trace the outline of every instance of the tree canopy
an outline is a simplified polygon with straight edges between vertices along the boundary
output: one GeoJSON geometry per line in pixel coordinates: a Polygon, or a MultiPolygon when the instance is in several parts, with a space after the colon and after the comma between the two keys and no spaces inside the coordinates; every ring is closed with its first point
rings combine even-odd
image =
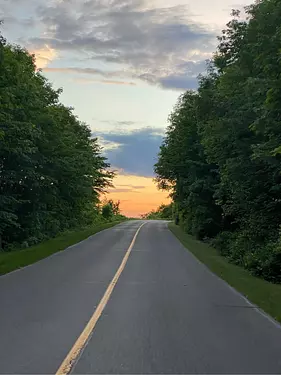
{"type": "Polygon", "coordinates": [[[213,240],[213,244],[232,261],[271,281],[281,282],[281,250],[279,234],[281,219],[281,166],[280,162],[281,146],[281,67],[280,60],[281,38],[281,2],[277,0],[262,0],[246,8],[247,20],[241,20],[238,11],[233,11],[233,18],[222,32],[217,50],[209,64],[207,73],[199,77],[199,87],[197,91],[188,91],[181,96],[169,118],[169,126],[161,148],[155,170],[159,187],[170,190],[176,209],[176,217],[185,230],[201,239],[208,238],[213,240]]]}
{"type": "Polygon", "coordinates": [[[59,102],[60,90],[54,90],[49,82],[36,68],[35,57],[19,46],[10,45],[0,34],[0,248],[8,249],[10,244],[16,243],[28,246],[72,227],[86,225],[92,222],[99,213],[98,203],[100,194],[110,185],[114,174],[110,171],[108,162],[102,155],[97,139],[92,137],[90,129],[74,115],[72,110],[59,102]]]}

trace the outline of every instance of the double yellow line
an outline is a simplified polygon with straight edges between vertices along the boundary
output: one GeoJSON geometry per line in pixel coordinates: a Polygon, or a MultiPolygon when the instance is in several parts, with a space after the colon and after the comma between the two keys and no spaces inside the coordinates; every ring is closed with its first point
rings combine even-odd
{"type": "Polygon", "coordinates": [[[118,280],[124,269],[141,228],[147,223],[143,223],[138,229],[134,236],[132,241],[117,271],[109,285],[105,293],[95,311],[84,329],[81,334],[78,338],[59,368],[56,373],[56,375],[64,375],[69,374],[77,359],[79,355],[87,343],[94,329],[96,324],[109,300],[110,297],[118,280]]]}

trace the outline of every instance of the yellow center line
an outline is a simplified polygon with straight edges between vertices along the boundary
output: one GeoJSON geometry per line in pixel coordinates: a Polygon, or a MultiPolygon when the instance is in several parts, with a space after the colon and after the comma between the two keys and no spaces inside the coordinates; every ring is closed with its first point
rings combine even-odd
{"type": "Polygon", "coordinates": [[[132,241],[117,271],[109,285],[105,293],[95,311],[84,329],[81,334],[78,338],[66,357],[60,366],[55,375],[64,375],[69,374],[77,359],[82,350],[87,343],[93,330],[105,307],[108,302],[111,295],[118,280],[124,269],[137,237],[141,228],[147,223],[143,223],[138,229],[134,236],[132,241]]]}

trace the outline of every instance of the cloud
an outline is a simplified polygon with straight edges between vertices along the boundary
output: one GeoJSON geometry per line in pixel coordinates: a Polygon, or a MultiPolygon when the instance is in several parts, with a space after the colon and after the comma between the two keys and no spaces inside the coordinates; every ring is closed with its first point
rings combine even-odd
{"type": "Polygon", "coordinates": [[[122,184],[117,185],[120,187],[129,187],[135,189],[144,189],[147,187],[143,185],[138,185],[126,184],[124,185],[122,184]]]}
{"type": "MultiPolygon", "coordinates": [[[[144,81],[148,83],[161,86],[163,88],[179,90],[195,89],[198,87],[197,76],[206,69],[206,61],[196,62],[191,61],[178,66],[179,72],[174,75],[168,75],[163,77],[159,77],[156,75],[139,72],[139,74],[128,71],[117,70],[115,71],[106,71],[99,69],[72,67],[60,68],[52,67],[47,67],[42,71],[48,72],[71,73],[89,75],[96,75],[108,78],[114,77],[121,78],[131,78],[144,81]]],[[[82,78],[77,81],[93,82],[112,83],[118,84],[119,81],[111,80],[103,81],[98,81],[85,78],[82,78]]],[[[136,83],[132,82],[121,81],[123,84],[136,85],[136,83]]]]}
{"type": "Polygon", "coordinates": [[[162,78],[159,80],[162,87],[165,88],[169,88],[175,90],[196,90],[198,87],[198,82],[197,77],[190,77],[183,75],[180,75],[176,76],[170,76],[162,78]]]}
{"type": "Polygon", "coordinates": [[[132,190],[134,189],[126,188],[114,188],[116,189],[111,189],[110,192],[119,193],[124,193],[128,192],[133,193],[140,193],[137,191],[132,190]]]}
{"type": "MultiPolygon", "coordinates": [[[[18,19],[18,18],[10,14],[5,12],[3,8],[0,11],[0,18],[4,23],[4,27],[7,23],[7,25],[14,26],[20,26],[24,28],[31,28],[35,26],[36,22],[33,18],[29,17],[29,18],[18,19]]],[[[0,5],[2,8],[2,5],[0,1],[0,5]]]]}
{"type": "Polygon", "coordinates": [[[100,80],[96,79],[78,78],[77,78],[72,80],[76,81],[74,82],[85,84],[98,83],[102,84],[115,85],[124,85],[135,86],[136,84],[137,83],[125,81],[110,80],[106,80],[102,79],[100,80]]]}
{"type": "Polygon", "coordinates": [[[57,57],[57,53],[56,50],[47,45],[43,46],[43,47],[36,50],[30,50],[30,53],[35,54],[36,58],[36,65],[38,69],[40,69],[44,68],[53,60],[57,57]]]}
{"type": "Polygon", "coordinates": [[[178,5],[167,7],[155,7],[151,1],[145,0],[91,0],[85,1],[61,0],[49,5],[40,5],[37,10],[38,20],[45,30],[44,37],[30,38],[30,42],[38,48],[46,44],[59,51],[73,51],[83,57],[87,63],[97,60],[120,66],[120,70],[113,69],[111,73],[91,68],[67,68],[64,72],[82,72],[88,74],[99,74],[105,77],[129,77],[142,80],[165,88],[181,89],[194,88],[198,65],[202,66],[202,62],[210,55],[213,48],[214,34],[198,23],[191,21],[187,7],[183,5],[178,5]]]}
{"type": "Polygon", "coordinates": [[[108,80],[97,80],[94,82],[103,83],[101,84],[117,85],[125,85],[134,86],[137,84],[133,82],[120,81],[108,80]]]}
{"type": "Polygon", "coordinates": [[[98,120],[100,122],[108,125],[121,126],[121,127],[125,126],[125,127],[129,126],[133,126],[140,123],[133,121],[119,121],[113,120],[115,121],[109,120],[102,120],[95,118],[93,118],[94,121],[98,120]]]}
{"type": "Polygon", "coordinates": [[[143,188],[138,192],[142,193],[136,195],[134,191],[117,192],[111,189],[108,194],[108,199],[113,199],[114,201],[121,200],[121,211],[125,214],[129,216],[139,216],[144,213],[151,211],[152,209],[156,209],[159,205],[169,203],[171,199],[167,198],[167,192],[159,191],[156,185],[151,178],[144,177],[133,175],[124,174],[119,173],[114,180],[114,184],[117,188],[122,187],[126,188],[133,186],[135,187],[140,186],[143,188]]]}
{"type": "Polygon", "coordinates": [[[135,130],[127,133],[96,133],[102,142],[111,142],[120,146],[113,149],[104,150],[112,166],[116,167],[126,173],[150,177],[153,177],[153,166],[157,159],[157,155],[159,151],[159,147],[162,141],[163,137],[162,135],[164,130],[160,128],[153,128],[149,127],[135,130]]]}
{"type": "Polygon", "coordinates": [[[108,72],[98,69],[89,68],[69,67],[65,67],[61,68],[57,67],[45,67],[47,68],[43,69],[45,72],[66,73],[86,74],[95,75],[100,75],[104,77],[115,77],[120,75],[119,72],[108,72]]]}
{"type": "MultiPolygon", "coordinates": [[[[99,143],[104,151],[106,153],[113,150],[119,149],[121,145],[119,143],[108,140],[102,137],[99,137],[99,143]]],[[[93,136],[91,137],[96,138],[97,134],[96,133],[91,135],[93,136]]]]}
{"type": "Polygon", "coordinates": [[[132,126],[136,124],[136,122],[134,121],[116,121],[116,124],[120,126],[132,126]]]}
{"type": "MultiPolygon", "coordinates": [[[[97,136],[99,132],[106,134],[110,132],[121,134],[127,134],[132,131],[145,127],[149,126],[150,124],[139,121],[126,120],[120,121],[112,119],[100,119],[94,117],[91,122],[92,136],[94,138],[97,136]]],[[[117,148],[116,147],[117,144],[100,139],[103,143],[103,146],[117,148]]],[[[130,115],[132,116],[135,114],[133,113],[130,115]]],[[[109,115],[113,115],[110,112],[109,115]]],[[[161,135],[164,132],[162,131],[161,135]]]]}
{"type": "Polygon", "coordinates": [[[139,189],[140,190],[146,189],[146,186],[144,185],[123,184],[122,184],[117,184],[116,187],[110,189],[109,192],[112,193],[140,193],[139,189]]]}

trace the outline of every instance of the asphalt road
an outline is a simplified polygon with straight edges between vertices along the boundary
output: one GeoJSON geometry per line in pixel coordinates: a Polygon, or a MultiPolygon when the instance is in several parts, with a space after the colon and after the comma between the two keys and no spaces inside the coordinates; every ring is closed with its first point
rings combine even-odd
{"type": "MultiPolygon", "coordinates": [[[[86,346],[72,369],[72,373],[156,374],[211,373],[281,373],[281,329],[213,274],[193,257],[179,242],[168,229],[166,222],[153,221],[145,224],[140,231],[126,265],[100,318],[86,346]]],[[[141,222],[130,221],[99,233],[85,241],[22,270],[0,277],[0,373],[51,374],[55,373],[90,319],[118,268],[141,222]]]]}

